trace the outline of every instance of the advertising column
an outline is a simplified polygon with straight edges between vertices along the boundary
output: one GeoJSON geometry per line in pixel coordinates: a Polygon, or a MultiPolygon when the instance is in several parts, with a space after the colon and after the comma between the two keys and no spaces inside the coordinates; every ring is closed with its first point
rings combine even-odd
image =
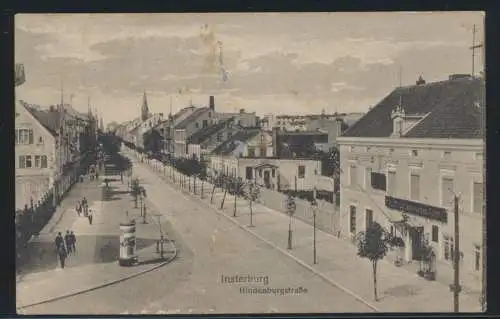
{"type": "Polygon", "coordinates": [[[136,227],[135,220],[130,220],[132,221],[124,222],[120,223],[120,229],[122,233],[120,237],[120,249],[119,266],[131,266],[135,263],[137,259],[135,254],[136,248],[136,237],[135,233],[136,231],[136,227]]]}

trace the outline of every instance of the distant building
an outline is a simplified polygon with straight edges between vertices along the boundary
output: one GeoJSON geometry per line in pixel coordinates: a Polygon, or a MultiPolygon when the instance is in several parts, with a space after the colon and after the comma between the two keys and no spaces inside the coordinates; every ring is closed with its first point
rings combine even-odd
{"type": "Polygon", "coordinates": [[[395,89],[344,133],[338,140],[340,145],[341,185],[341,231],[344,238],[352,238],[375,221],[394,234],[402,238],[405,244],[403,258],[406,263],[424,257],[432,258],[436,264],[437,277],[452,283],[451,268],[454,252],[454,224],[453,201],[455,194],[460,195],[459,209],[460,217],[461,282],[466,286],[479,287],[482,269],[483,240],[484,186],[484,80],[467,76],[451,76],[449,80],[427,84],[421,80],[415,85],[395,89]],[[432,256],[422,256],[422,248],[427,243],[432,249],[432,256]]]}

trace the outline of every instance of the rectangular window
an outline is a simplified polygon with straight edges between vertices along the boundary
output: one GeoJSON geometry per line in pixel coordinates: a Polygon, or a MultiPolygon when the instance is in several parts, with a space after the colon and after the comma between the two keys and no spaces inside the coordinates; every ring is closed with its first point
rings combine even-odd
{"type": "Polygon", "coordinates": [[[35,156],[34,158],[35,164],[35,168],[40,168],[41,164],[41,156],[35,156]]]}
{"type": "Polygon", "coordinates": [[[260,156],[262,157],[266,157],[267,155],[267,148],[265,147],[261,147],[260,150],[260,156]]]}
{"type": "Polygon", "coordinates": [[[372,170],[371,168],[366,168],[365,171],[365,189],[367,189],[371,186],[372,180],[371,182],[372,170]]]}
{"type": "Polygon", "coordinates": [[[305,166],[301,165],[299,165],[298,168],[298,178],[305,178],[305,166]]]}
{"type": "Polygon", "coordinates": [[[483,209],[484,195],[483,183],[479,182],[474,182],[473,185],[473,212],[476,213],[482,214],[483,209]]]}
{"type": "Polygon", "coordinates": [[[474,245],[474,271],[480,271],[481,267],[481,250],[480,246],[476,245],[474,245]]]}
{"type": "Polygon", "coordinates": [[[449,236],[444,236],[443,241],[444,239],[443,247],[444,251],[444,259],[449,261],[453,261],[454,257],[454,242],[453,237],[449,236]]]}
{"type": "Polygon", "coordinates": [[[16,129],[16,144],[26,145],[29,144],[33,144],[34,142],[33,129],[16,129]]]}
{"type": "Polygon", "coordinates": [[[420,175],[416,173],[411,173],[410,178],[410,199],[412,200],[416,200],[416,201],[420,200],[420,191],[419,193],[420,185],[420,175]]]}
{"type": "Polygon", "coordinates": [[[245,175],[247,180],[251,180],[253,177],[253,168],[251,167],[246,167],[245,170],[245,175]]]}
{"type": "Polygon", "coordinates": [[[31,168],[33,167],[32,163],[33,165],[32,161],[32,157],[28,155],[29,156],[25,156],[25,167],[27,168],[31,168]]]}
{"type": "Polygon", "coordinates": [[[248,157],[255,157],[255,149],[252,147],[248,147],[248,157]]]}
{"type": "Polygon", "coordinates": [[[19,168],[24,168],[26,167],[26,163],[25,156],[21,155],[20,157],[19,155],[19,168]]]}
{"type": "Polygon", "coordinates": [[[443,154],[443,159],[448,160],[451,158],[451,152],[449,151],[444,151],[443,154]]]}
{"type": "Polygon", "coordinates": [[[349,216],[350,224],[349,228],[351,234],[355,234],[356,232],[356,207],[351,205],[350,208],[349,216]]]}
{"type": "Polygon", "coordinates": [[[199,124],[197,121],[195,124],[195,128],[199,128],[199,124]]]}
{"type": "Polygon", "coordinates": [[[411,151],[411,156],[415,157],[418,156],[418,150],[414,149],[411,151]]]}
{"type": "Polygon", "coordinates": [[[438,243],[439,241],[439,227],[435,225],[432,225],[432,242],[438,243]]]}
{"type": "Polygon", "coordinates": [[[388,171],[388,179],[387,192],[389,196],[395,196],[396,194],[397,187],[396,172],[394,171],[388,171]]]}
{"type": "Polygon", "coordinates": [[[373,211],[370,209],[366,209],[365,212],[365,224],[366,229],[370,228],[373,222],[373,211]]]}
{"type": "Polygon", "coordinates": [[[217,135],[217,142],[221,142],[223,138],[222,133],[223,132],[218,132],[217,135]]]}
{"type": "Polygon", "coordinates": [[[259,169],[259,177],[262,177],[262,169],[259,169]]]}
{"type": "Polygon", "coordinates": [[[228,132],[227,134],[227,138],[228,140],[231,139],[232,135],[232,132],[228,132]]]}
{"type": "Polygon", "coordinates": [[[208,121],[207,120],[203,120],[203,128],[207,127],[208,125],[208,121]]]}
{"type": "Polygon", "coordinates": [[[274,178],[276,174],[276,171],[273,167],[272,172],[272,177],[274,178]]]}
{"type": "Polygon", "coordinates": [[[355,165],[351,165],[349,168],[350,180],[350,186],[357,186],[357,167],[355,165]]]}
{"type": "Polygon", "coordinates": [[[441,192],[442,196],[441,201],[441,205],[444,207],[451,207],[453,206],[454,194],[454,181],[452,177],[443,177],[442,180],[442,187],[441,192]]]}
{"type": "Polygon", "coordinates": [[[46,168],[48,167],[47,162],[47,156],[43,155],[42,157],[41,155],[41,168],[46,168]]]}
{"type": "Polygon", "coordinates": [[[386,175],[381,173],[378,173],[374,172],[376,173],[371,173],[371,187],[374,189],[385,191],[386,191],[386,175]]]}

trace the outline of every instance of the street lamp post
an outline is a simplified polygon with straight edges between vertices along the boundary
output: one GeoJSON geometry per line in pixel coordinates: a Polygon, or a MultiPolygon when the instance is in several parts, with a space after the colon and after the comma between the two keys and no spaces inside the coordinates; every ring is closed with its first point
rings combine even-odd
{"type": "Polygon", "coordinates": [[[161,220],[161,216],[162,215],[158,214],[156,216],[158,220],[159,231],[160,233],[160,238],[159,245],[157,245],[157,253],[159,250],[160,256],[160,258],[163,259],[164,257],[164,247],[163,245],[164,241],[164,237],[162,229],[161,220]]]}
{"type": "Polygon", "coordinates": [[[292,248],[292,221],[293,213],[294,215],[296,209],[296,205],[292,196],[290,194],[287,199],[287,204],[286,202],[287,208],[287,210],[290,217],[289,223],[288,240],[288,247],[287,247],[290,251],[292,248]]]}
{"type": "Polygon", "coordinates": [[[145,224],[147,223],[146,219],[147,215],[147,208],[145,200],[143,200],[143,197],[146,197],[146,192],[144,188],[142,188],[141,197],[141,202],[143,209],[143,215],[142,213],[143,220],[143,224],[145,224]]]}
{"type": "Polygon", "coordinates": [[[188,180],[188,191],[191,192],[191,175],[187,176],[188,180]]]}
{"type": "Polygon", "coordinates": [[[233,213],[233,217],[236,217],[237,203],[238,186],[239,186],[237,181],[235,181],[234,184],[234,202],[233,213]]]}
{"type": "Polygon", "coordinates": [[[316,244],[316,217],[318,204],[315,198],[311,201],[311,205],[313,216],[313,263],[315,264],[317,263],[316,244]]]}
{"type": "Polygon", "coordinates": [[[197,174],[194,174],[193,177],[193,194],[196,195],[196,180],[197,174]]]}

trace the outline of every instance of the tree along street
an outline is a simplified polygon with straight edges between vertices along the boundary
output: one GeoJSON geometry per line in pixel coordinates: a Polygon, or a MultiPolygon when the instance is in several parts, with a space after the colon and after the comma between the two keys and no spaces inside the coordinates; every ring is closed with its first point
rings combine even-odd
{"type": "Polygon", "coordinates": [[[292,260],[218,215],[213,210],[202,203],[189,199],[163,181],[144,165],[136,164],[133,169],[133,176],[139,178],[141,184],[146,190],[152,207],[148,207],[148,213],[155,214],[160,213],[170,221],[175,231],[173,239],[179,252],[178,259],[166,266],[148,274],[102,289],[49,304],[37,306],[36,311],[46,313],[87,314],[194,313],[230,313],[307,312],[371,312],[370,308],[305,269],[292,260]],[[222,282],[221,277],[235,275],[267,276],[270,280],[267,286],[260,283],[247,284],[222,282]],[[280,295],[280,291],[272,290],[289,287],[301,289],[302,293],[295,295],[280,295]],[[240,288],[252,288],[271,289],[259,291],[255,294],[240,293],[240,288]],[[278,292],[277,296],[271,291],[278,292]]]}

